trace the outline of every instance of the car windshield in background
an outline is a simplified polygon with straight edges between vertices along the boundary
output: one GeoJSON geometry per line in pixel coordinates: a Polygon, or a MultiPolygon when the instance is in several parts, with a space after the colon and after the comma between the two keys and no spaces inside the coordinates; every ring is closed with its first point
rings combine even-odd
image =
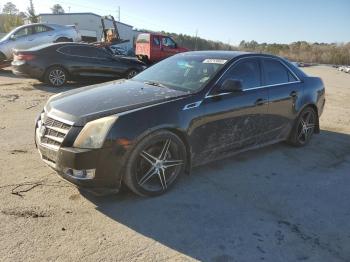
{"type": "Polygon", "coordinates": [[[158,63],[134,77],[132,80],[143,82],[147,84],[162,86],[166,86],[170,88],[177,89],[185,91],[194,92],[199,90],[207,84],[224,65],[228,61],[225,59],[218,59],[192,55],[178,55],[169,58],[158,63]]]}

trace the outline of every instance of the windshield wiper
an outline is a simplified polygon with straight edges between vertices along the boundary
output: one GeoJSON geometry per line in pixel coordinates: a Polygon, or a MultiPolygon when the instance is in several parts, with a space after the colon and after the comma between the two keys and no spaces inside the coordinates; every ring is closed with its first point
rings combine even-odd
{"type": "Polygon", "coordinates": [[[144,84],[155,86],[160,87],[166,87],[166,86],[158,82],[152,81],[145,81],[144,84]]]}

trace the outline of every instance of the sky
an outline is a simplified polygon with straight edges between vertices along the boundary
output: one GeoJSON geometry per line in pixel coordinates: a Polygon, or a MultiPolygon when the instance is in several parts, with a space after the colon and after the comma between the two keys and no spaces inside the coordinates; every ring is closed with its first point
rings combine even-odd
{"type": "MultiPolygon", "coordinates": [[[[198,36],[206,39],[217,40],[237,46],[241,40],[274,43],[289,43],[297,41],[320,42],[350,42],[350,0],[217,0],[176,0],[172,1],[164,0],[42,0],[33,0],[35,8],[37,13],[51,13],[50,7],[57,3],[61,5],[66,12],[91,12],[102,15],[111,14],[118,18],[118,7],[120,7],[120,21],[131,25],[136,28],[187,34],[194,35],[198,32],[198,36]]],[[[29,0],[11,0],[20,11],[25,11],[29,4],[29,0]]],[[[9,0],[0,0],[0,8],[9,0]]]]}

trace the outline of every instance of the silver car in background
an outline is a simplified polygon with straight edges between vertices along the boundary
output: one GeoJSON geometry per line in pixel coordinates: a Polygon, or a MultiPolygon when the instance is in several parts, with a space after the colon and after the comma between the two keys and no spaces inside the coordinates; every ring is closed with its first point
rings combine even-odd
{"type": "Polygon", "coordinates": [[[77,42],[81,41],[81,36],[78,30],[73,26],[69,26],[53,24],[41,23],[36,23],[34,24],[24,25],[16,28],[10,32],[0,40],[0,61],[11,60],[13,56],[13,49],[19,49],[23,50],[40,45],[48,43],[59,42],[77,42]]]}

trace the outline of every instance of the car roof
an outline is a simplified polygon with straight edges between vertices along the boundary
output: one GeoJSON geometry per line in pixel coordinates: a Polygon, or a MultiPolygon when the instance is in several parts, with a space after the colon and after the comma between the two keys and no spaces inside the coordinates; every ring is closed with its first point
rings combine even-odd
{"type": "Polygon", "coordinates": [[[204,58],[213,58],[231,60],[237,57],[247,57],[252,56],[276,58],[281,60],[285,60],[284,58],[277,56],[269,54],[252,52],[239,51],[235,51],[215,50],[209,50],[207,51],[190,51],[178,54],[179,55],[189,56],[192,55],[201,56],[204,58]]]}

